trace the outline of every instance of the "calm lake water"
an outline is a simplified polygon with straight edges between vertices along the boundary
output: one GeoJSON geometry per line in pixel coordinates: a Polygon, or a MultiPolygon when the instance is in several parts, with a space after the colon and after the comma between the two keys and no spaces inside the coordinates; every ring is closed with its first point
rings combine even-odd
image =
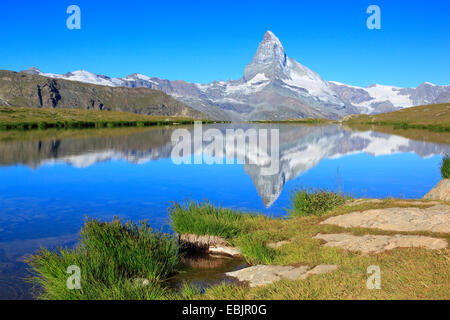
{"type": "Polygon", "coordinates": [[[204,125],[204,130],[214,127],[225,133],[225,128],[279,128],[279,171],[273,175],[262,175],[259,165],[242,164],[246,160],[238,156],[234,165],[207,164],[193,165],[175,165],[171,159],[173,145],[171,138],[174,128],[123,129],[71,131],[2,132],[0,139],[0,299],[31,298],[29,287],[23,280],[27,275],[23,258],[40,247],[73,246],[85,216],[106,219],[118,216],[128,219],[148,219],[154,227],[167,229],[167,208],[175,201],[207,199],[219,205],[281,217],[289,205],[290,192],[297,187],[318,187],[344,191],[358,197],[379,198],[383,197],[420,198],[440,180],[439,164],[444,153],[450,153],[450,144],[441,144],[416,141],[397,136],[370,131],[362,132],[348,131],[337,125],[318,126],[296,125],[204,125]]]}

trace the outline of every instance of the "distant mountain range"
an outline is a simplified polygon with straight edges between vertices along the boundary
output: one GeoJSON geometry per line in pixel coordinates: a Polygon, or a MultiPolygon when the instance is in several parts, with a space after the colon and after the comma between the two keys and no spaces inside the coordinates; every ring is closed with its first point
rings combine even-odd
{"type": "Polygon", "coordinates": [[[206,114],[187,106],[174,98],[160,91],[147,88],[136,88],[116,87],[95,85],[88,83],[71,81],[63,79],[55,79],[32,74],[27,74],[0,70],[0,106],[5,106],[61,108],[71,108],[121,111],[147,115],[184,117],[189,118],[204,119],[211,118],[206,114]]]}
{"type": "Polygon", "coordinates": [[[350,114],[373,114],[392,111],[412,106],[437,103],[450,102],[450,86],[440,86],[425,82],[416,88],[402,88],[375,84],[365,88],[348,85],[332,81],[326,81],[313,71],[287,56],[279,39],[271,32],[267,30],[252,61],[245,68],[243,77],[238,80],[223,81],[206,84],[189,83],[182,80],[173,81],[137,74],[132,74],[123,78],[112,78],[102,75],[97,75],[84,70],[67,73],[63,75],[44,73],[33,67],[22,72],[30,74],[107,86],[137,88],[142,87],[160,90],[193,108],[220,120],[274,120],[292,118],[317,117],[337,118],[350,114]]]}

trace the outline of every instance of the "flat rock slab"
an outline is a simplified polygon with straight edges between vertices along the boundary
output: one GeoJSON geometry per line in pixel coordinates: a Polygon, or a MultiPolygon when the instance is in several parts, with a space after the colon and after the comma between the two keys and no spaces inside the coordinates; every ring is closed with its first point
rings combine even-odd
{"type": "Polygon", "coordinates": [[[236,271],[226,273],[227,276],[235,278],[239,281],[248,283],[250,287],[256,287],[270,284],[276,281],[283,279],[295,280],[300,279],[305,279],[311,275],[317,274],[321,274],[333,271],[339,268],[335,265],[319,265],[310,270],[308,266],[301,266],[297,267],[291,266],[263,265],[257,265],[236,271]]]}
{"type": "Polygon", "coordinates": [[[424,236],[402,235],[387,236],[381,235],[372,235],[356,236],[349,234],[322,234],[318,233],[313,239],[320,239],[327,242],[324,246],[335,247],[339,247],[351,251],[358,251],[364,254],[369,253],[377,253],[398,248],[420,247],[430,249],[442,249],[447,248],[448,244],[446,240],[424,236]]]}
{"type": "Polygon", "coordinates": [[[437,200],[450,201],[450,179],[443,179],[429,192],[422,199],[437,200]]]}
{"type": "Polygon", "coordinates": [[[343,215],[332,217],[325,220],[320,224],[329,224],[336,225],[347,228],[355,227],[372,228],[393,231],[426,231],[448,233],[450,232],[450,206],[441,204],[426,208],[397,208],[375,209],[359,212],[355,212],[343,215]]]}

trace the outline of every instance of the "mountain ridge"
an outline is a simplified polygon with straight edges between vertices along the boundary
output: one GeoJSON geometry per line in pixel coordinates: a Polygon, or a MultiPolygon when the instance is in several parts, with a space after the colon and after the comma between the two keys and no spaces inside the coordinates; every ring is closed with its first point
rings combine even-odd
{"type": "Polygon", "coordinates": [[[135,73],[122,78],[111,78],[107,76],[94,74],[84,70],[73,71],[62,75],[44,73],[34,67],[21,72],[41,75],[47,77],[98,84],[107,86],[136,88],[143,87],[162,91],[189,106],[214,118],[221,120],[281,120],[291,118],[302,118],[313,117],[337,119],[350,114],[374,114],[393,111],[411,106],[446,102],[450,101],[450,86],[440,86],[425,82],[416,88],[404,88],[374,84],[364,88],[322,79],[317,73],[287,56],[280,41],[273,32],[267,30],[252,60],[245,68],[243,76],[239,80],[215,81],[208,84],[191,83],[183,80],[167,80],[135,73]]]}
{"type": "Polygon", "coordinates": [[[201,119],[209,119],[209,116],[182,103],[170,96],[160,91],[147,88],[135,88],[104,86],[77,81],[71,81],[59,78],[53,78],[35,74],[18,73],[12,71],[0,70],[0,104],[7,106],[42,108],[68,108],[122,111],[145,115],[172,116],[201,119]]]}

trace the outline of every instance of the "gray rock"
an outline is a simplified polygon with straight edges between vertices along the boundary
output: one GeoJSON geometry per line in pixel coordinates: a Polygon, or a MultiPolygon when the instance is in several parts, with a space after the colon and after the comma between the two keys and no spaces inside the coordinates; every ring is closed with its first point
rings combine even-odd
{"type": "Polygon", "coordinates": [[[317,266],[311,270],[306,266],[301,266],[297,267],[291,266],[263,265],[257,265],[236,271],[226,273],[227,276],[235,278],[239,281],[247,283],[251,287],[256,287],[270,284],[281,279],[296,280],[301,279],[305,279],[311,275],[315,275],[330,272],[336,270],[338,266],[330,265],[321,265],[317,266]]]}
{"type": "Polygon", "coordinates": [[[222,255],[235,257],[239,257],[241,256],[241,252],[238,248],[229,246],[217,245],[213,245],[215,246],[209,246],[209,248],[208,252],[212,254],[222,255]]]}

